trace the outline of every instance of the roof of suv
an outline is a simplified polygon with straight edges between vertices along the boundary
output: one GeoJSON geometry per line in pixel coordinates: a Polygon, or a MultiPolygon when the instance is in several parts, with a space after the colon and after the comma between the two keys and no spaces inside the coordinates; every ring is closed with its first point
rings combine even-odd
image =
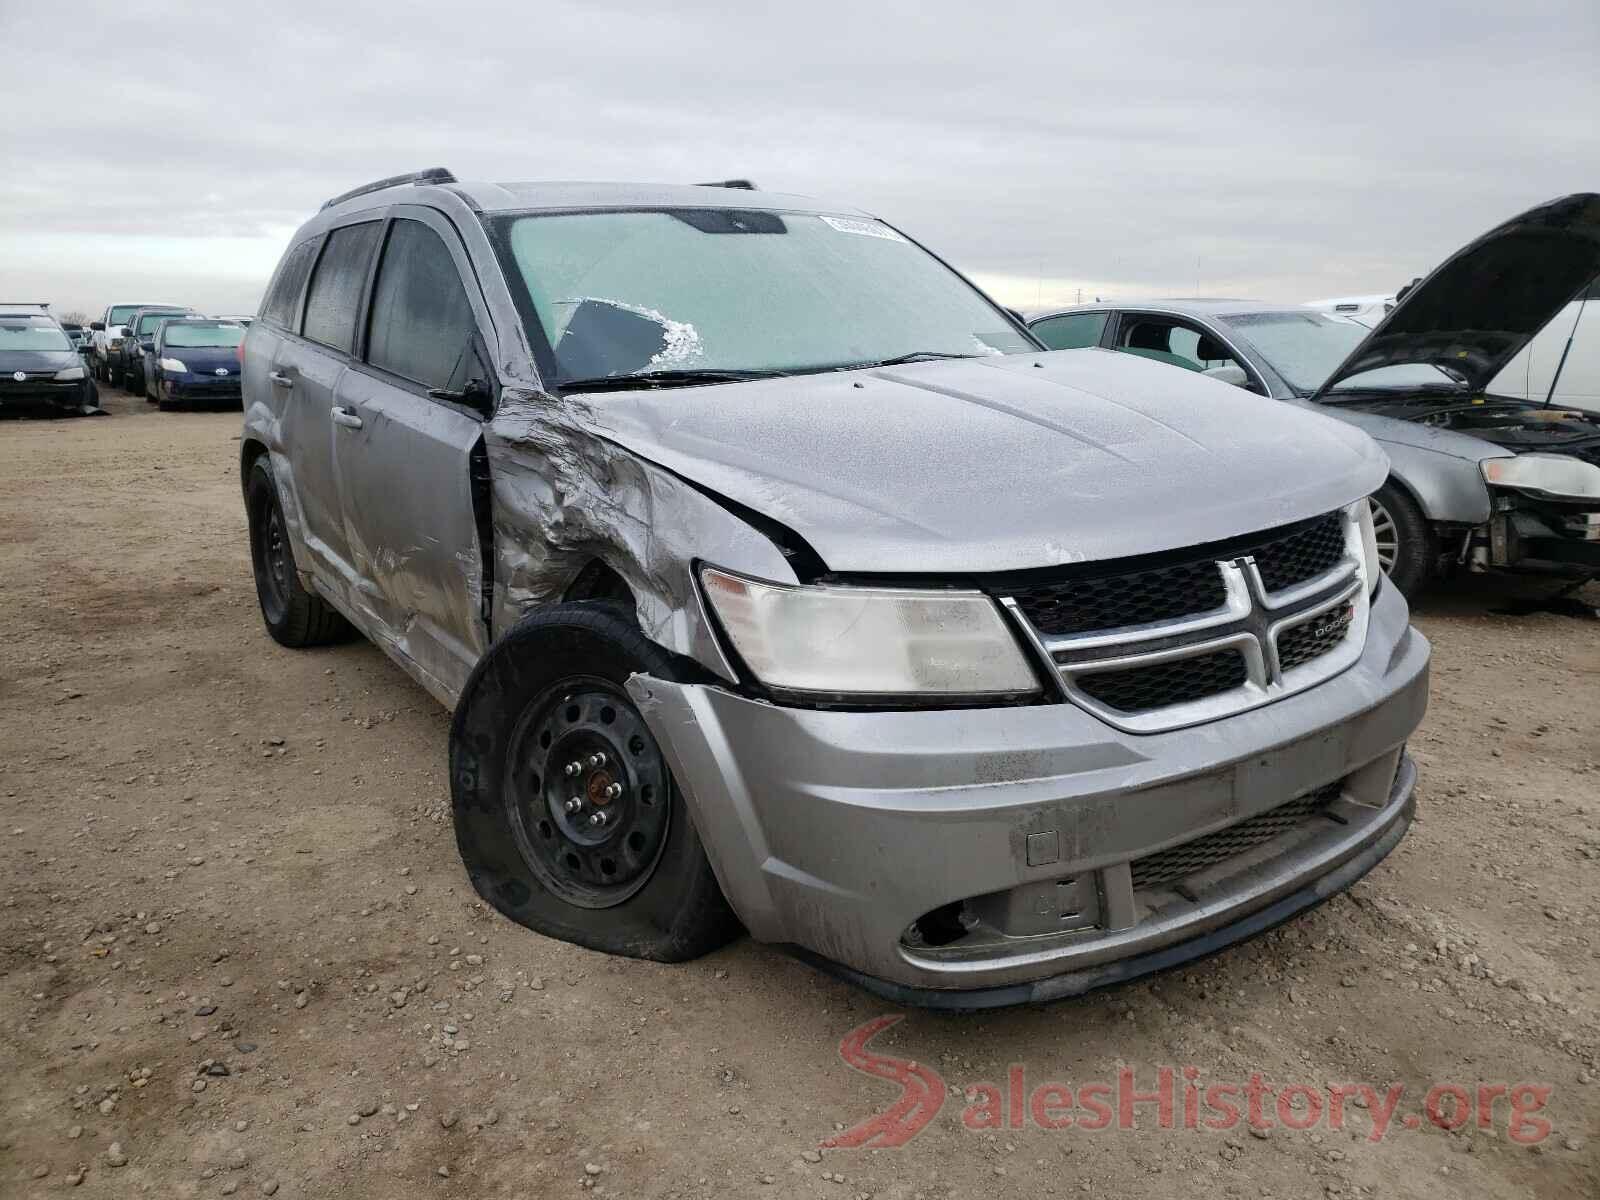
{"type": "Polygon", "coordinates": [[[569,181],[496,183],[461,181],[442,183],[403,183],[354,196],[331,205],[327,211],[354,211],[427,198],[441,191],[451,192],[483,212],[639,208],[725,208],[764,209],[868,216],[859,208],[798,195],[719,186],[569,181]]]}

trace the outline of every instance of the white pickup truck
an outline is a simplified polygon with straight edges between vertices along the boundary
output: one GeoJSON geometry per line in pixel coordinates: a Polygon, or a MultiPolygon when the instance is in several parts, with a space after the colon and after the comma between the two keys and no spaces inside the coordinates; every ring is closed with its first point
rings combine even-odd
{"type": "Polygon", "coordinates": [[[126,336],[125,323],[137,309],[152,307],[177,307],[159,305],[149,302],[119,303],[108,305],[102,318],[91,323],[93,349],[91,361],[96,379],[104,383],[120,386],[122,382],[122,371],[116,351],[120,350],[122,339],[126,336]]]}

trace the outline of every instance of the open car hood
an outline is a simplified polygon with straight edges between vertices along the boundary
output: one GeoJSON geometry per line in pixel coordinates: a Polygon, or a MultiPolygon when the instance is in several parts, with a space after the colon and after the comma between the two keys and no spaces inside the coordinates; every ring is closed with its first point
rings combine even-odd
{"type": "Polygon", "coordinates": [[[1380,368],[1409,364],[1429,364],[1463,379],[1477,394],[1581,291],[1600,274],[1600,193],[1578,193],[1537,206],[1511,219],[1460,249],[1408,292],[1311,397],[1317,399],[1355,375],[1380,368]]]}

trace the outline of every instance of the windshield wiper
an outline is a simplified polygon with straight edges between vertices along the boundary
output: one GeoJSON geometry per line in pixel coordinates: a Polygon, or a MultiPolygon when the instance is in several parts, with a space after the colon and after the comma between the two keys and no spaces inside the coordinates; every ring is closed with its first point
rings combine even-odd
{"type": "Polygon", "coordinates": [[[775,370],[735,369],[663,369],[631,374],[586,378],[562,381],[558,386],[562,392],[591,392],[659,388],[682,387],[751,380],[781,376],[790,372],[775,370]]]}
{"type": "MultiPolygon", "coordinates": [[[[1354,400],[1379,396],[1464,395],[1471,392],[1471,385],[1464,381],[1457,384],[1374,385],[1362,387],[1337,387],[1319,397],[1319,402],[1336,404],[1346,400],[1354,400]]],[[[1302,394],[1309,397],[1312,393],[1308,392],[1302,394]]]]}
{"type": "Polygon", "coordinates": [[[908,353],[880,360],[844,364],[832,369],[841,371],[895,366],[928,361],[987,357],[986,355],[971,353],[958,353],[922,350],[908,353]]]}

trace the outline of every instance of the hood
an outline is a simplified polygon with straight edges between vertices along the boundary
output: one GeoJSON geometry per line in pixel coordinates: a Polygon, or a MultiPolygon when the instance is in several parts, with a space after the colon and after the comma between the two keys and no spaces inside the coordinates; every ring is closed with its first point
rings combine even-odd
{"type": "Polygon", "coordinates": [[[83,365],[80,356],[76,349],[58,350],[0,350],[0,375],[8,376],[15,371],[38,372],[49,370],[57,371],[83,365]]]}
{"type": "Polygon", "coordinates": [[[230,347],[175,347],[170,346],[162,348],[161,357],[178,359],[189,369],[189,373],[211,376],[219,369],[226,368],[229,375],[239,375],[240,365],[237,349],[230,347]]]}
{"type": "Polygon", "coordinates": [[[1371,438],[1351,427],[1288,405],[1266,405],[1235,387],[1131,356],[1098,350],[1076,350],[583,397],[598,432],[633,452],[795,531],[836,571],[871,573],[972,573],[1024,569],[1167,550],[1249,533],[1330,511],[1376,490],[1387,474],[1388,462],[1371,438]]]}
{"type": "Polygon", "coordinates": [[[1478,393],[1581,291],[1600,274],[1600,193],[1579,193],[1543,204],[1509,220],[1462,248],[1409,291],[1311,397],[1315,399],[1352,376],[1375,369],[1406,364],[1428,364],[1464,378],[1473,392],[1478,393]]]}

